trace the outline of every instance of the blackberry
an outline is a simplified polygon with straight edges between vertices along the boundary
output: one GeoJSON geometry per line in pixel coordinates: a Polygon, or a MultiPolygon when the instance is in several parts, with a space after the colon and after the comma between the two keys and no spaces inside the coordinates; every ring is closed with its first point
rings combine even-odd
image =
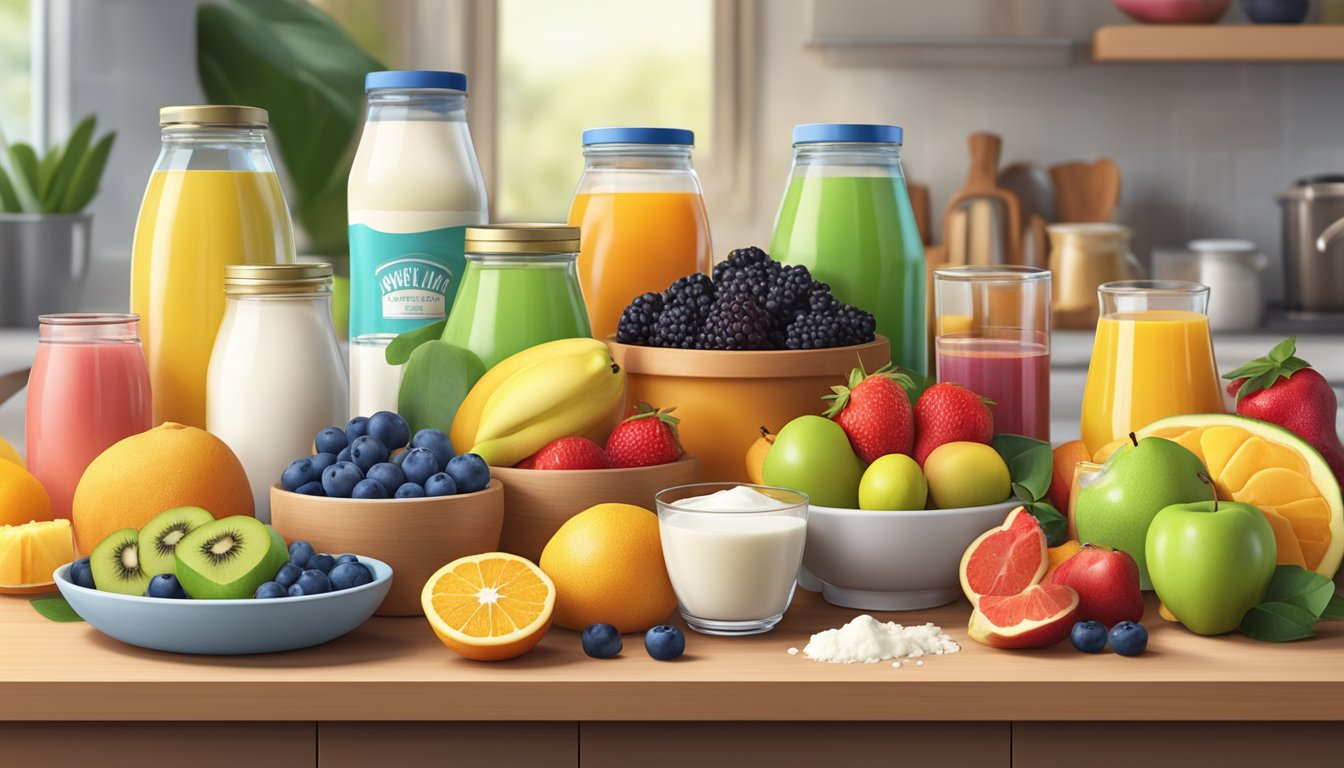
{"type": "Polygon", "coordinates": [[[636,297],[623,311],[618,324],[616,338],[619,343],[646,346],[652,345],[655,333],[655,325],[664,308],[662,294],[650,292],[636,297]]]}
{"type": "Polygon", "coordinates": [[[874,337],[875,321],[872,315],[856,307],[837,303],[835,308],[819,311],[813,310],[801,315],[789,325],[786,332],[785,347],[789,349],[818,349],[859,344],[872,341],[874,337]]]}
{"type": "Polygon", "coordinates": [[[711,309],[704,326],[704,342],[707,348],[722,350],[757,350],[770,348],[768,315],[748,293],[721,294],[711,309]]]}
{"type": "Polygon", "coordinates": [[[658,347],[696,349],[697,339],[702,333],[703,323],[692,304],[679,303],[666,305],[663,311],[658,317],[653,328],[652,345],[658,347]]]}
{"type": "Polygon", "coordinates": [[[842,305],[837,316],[841,330],[840,345],[845,346],[867,343],[874,340],[876,327],[874,315],[852,305],[842,305]]]}
{"type": "Polygon", "coordinates": [[[696,319],[697,325],[703,322],[716,295],[716,287],[709,277],[702,273],[693,273],[674,282],[662,295],[663,302],[665,309],[675,306],[681,306],[689,308],[696,319]]]}
{"type": "Polygon", "coordinates": [[[769,289],[783,269],[783,265],[775,261],[759,248],[751,247],[732,251],[727,260],[717,265],[714,270],[714,279],[717,289],[727,294],[747,294],[756,300],[757,304],[763,306],[766,302],[769,289]]]}

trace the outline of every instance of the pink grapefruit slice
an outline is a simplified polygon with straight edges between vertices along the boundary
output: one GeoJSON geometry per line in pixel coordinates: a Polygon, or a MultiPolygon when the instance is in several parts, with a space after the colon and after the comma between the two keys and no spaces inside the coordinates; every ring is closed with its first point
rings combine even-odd
{"type": "Polygon", "coordinates": [[[1008,649],[1040,648],[1056,644],[1068,636],[1078,614],[1079,596],[1071,587],[1052,584],[1046,585],[1034,584],[1018,595],[984,595],[972,613],[968,628],[968,635],[979,642],[992,647],[1008,649]]]}
{"type": "Polygon", "coordinates": [[[960,564],[960,580],[964,593],[973,606],[977,606],[983,596],[1015,596],[1041,581],[1047,570],[1049,562],[1046,537],[1034,517],[1023,507],[1018,507],[1010,513],[1001,527],[989,530],[976,539],[966,550],[960,564]]]}

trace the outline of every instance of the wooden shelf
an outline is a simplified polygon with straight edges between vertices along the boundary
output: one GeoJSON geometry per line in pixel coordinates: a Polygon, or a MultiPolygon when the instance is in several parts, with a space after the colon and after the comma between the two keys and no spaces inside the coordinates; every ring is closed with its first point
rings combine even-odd
{"type": "Polygon", "coordinates": [[[1344,25],[1133,25],[1100,27],[1093,34],[1091,59],[1096,62],[1154,62],[1263,63],[1282,62],[1321,63],[1344,62],[1344,25]]]}

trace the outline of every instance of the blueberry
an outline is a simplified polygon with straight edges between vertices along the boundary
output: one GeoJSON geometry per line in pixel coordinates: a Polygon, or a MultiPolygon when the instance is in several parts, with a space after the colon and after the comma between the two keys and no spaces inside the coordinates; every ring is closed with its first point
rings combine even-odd
{"type": "Polygon", "coordinates": [[[312,461],[319,471],[319,480],[320,478],[320,472],[330,466],[337,462],[338,458],[337,452],[325,452],[316,454],[312,457],[312,461]]]}
{"type": "Polygon", "coordinates": [[[307,457],[293,460],[283,471],[280,479],[282,487],[288,491],[294,491],[298,488],[311,482],[320,480],[323,468],[316,467],[312,457],[307,457]]]}
{"type": "Polygon", "coordinates": [[[449,461],[444,471],[454,478],[459,493],[473,493],[486,489],[490,481],[490,469],[480,455],[468,453],[455,457],[449,461]]]}
{"type": "Polygon", "coordinates": [[[291,596],[316,595],[332,591],[331,583],[326,573],[318,570],[309,569],[304,571],[297,582],[289,587],[287,594],[291,596]]]}
{"type": "Polygon", "coordinates": [[[371,467],[366,473],[366,478],[377,481],[387,491],[387,496],[391,496],[405,481],[404,474],[400,468],[393,463],[383,462],[371,467]]]}
{"type": "Polygon", "coordinates": [[[613,625],[599,623],[590,625],[582,631],[582,646],[585,653],[591,657],[600,659],[613,657],[619,654],[622,649],[622,639],[620,634],[613,625]]]}
{"type": "Polygon", "coordinates": [[[415,483],[407,482],[400,486],[395,493],[395,498],[421,498],[426,496],[426,491],[422,485],[415,483]]]}
{"type": "Polygon", "coordinates": [[[389,457],[389,450],[378,438],[367,435],[354,440],[350,447],[352,461],[359,467],[361,471],[366,472],[373,466],[387,461],[389,457]]]}
{"type": "Polygon", "coordinates": [[[399,468],[401,468],[408,452],[407,450],[399,450],[391,455],[388,461],[399,468]]]}
{"type": "Polygon", "coordinates": [[[328,554],[316,554],[310,558],[307,564],[305,572],[313,570],[319,571],[325,575],[331,571],[335,564],[335,558],[328,554]]]}
{"type": "Polygon", "coordinates": [[[293,492],[303,495],[320,496],[325,496],[326,494],[320,481],[313,481],[304,484],[293,492]]]}
{"type": "Polygon", "coordinates": [[[90,558],[85,557],[72,562],[69,572],[69,578],[71,582],[79,586],[91,589],[96,589],[91,572],[90,558]]]}
{"type": "Polygon", "coordinates": [[[1124,656],[1136,656],[1142,654],[1146,649],[1148,638],[1148,632],[1142,625],[1131,621],[1122,621],[1110,629],[1109,640],[1111,649],[1117,654],[1124,656]]]}
{"type": "Polygon", "coordinates": [[[345,461],[340,461],[325,469],[322,474],[322,485],[326,495],[331,497],[350,498],[357,484],[364,479],[363,472],[353,463],[345,461]]]}
{"type": "Polygon", "coordinates": [[[347,462],[351,461],[351,451],[348,446],[342,449],[337,455],[337,462],[347,462]]]}
{"type": "Polygon", "coordinates": [[[259,585],[254,594],[254,599],[268,599],[281,598],[287,596],[288,591],[286,586],[276,581],[270,581],[259,585]]]}
{"type": "Polygon", "coordinates": [[[436,429],[422,429],[416,433],[410,442],[411,448],[424,448],[429,450],[434,454],[438,467],[443,467],[456,454],[447,435],[436,429]]]}
{"type": "Polygon", "coordinates": [[[347,553],[336,557],[335,562],[338,565],[344,563],[359,562],[356,555],[347,553]]]}
{"type": "Polygon", "coordinates": [[[348,445],[348,440],[345,432],[340,427],[330,426],[317,433],[314,443],[317,452],[335,454],[348,445]]]}
{"type": "Polygon", "coordinates": [[[671,660],[681,656],[685,649],[685,638],[682,632],[675,627],[667,625],[659,625],[648,630],[645,635],[644,642],[646,650],[651,657],[658,660],[671,660]]]}
{"type": "Polygon", "coordinates": [[[306,567],[310,559],[314,556],[315,552],[310,543],[304,540],[296,540],[289,545],[290,561],[301,568],[306,567]]]}
{"type": "Polygon", "coordinates": [[[407,445],[411,437],[409,426],[404,418],[396,413],[389,411],[380,411],[373,414],[369,419],[368,430],[367,434],[378,439],[389,448],[399,448],[407,445]]]}
{"type": "Polygon", "coordinates": [[[343,590],[371,583],[374,579],[371,571],[366,565],[356,562],[347,562],[336,565],[332,570],[329,577],[332,590],[343,590]]]}
{"type": "Polygon", "coordinates": [[[146,591],[145,596],[153,598],[182,599],[188,598],[176,575],[172,574],[158,574],[151,579],[146,591]]]}
{"type": "Polygon", "coordinates": [[[408,451],[401,467],[407,482],[412,482],[423,486],[429,477],[440,471],[440,466],[431,450],[416,447],[408,451]]]}
{"type": "Polygon", "coordinates": [[[1087,653],[1100,653],[1105,647],[1107,643],[1107,631],[1104,625],[1096,621],[1081,621],[1073,625],[1070,636],[1073,646],[1079,651],[1087,653]]]}
{"type": "Polygon", "coordinates": [[[458,492],[457,484],[449,474],[441,472],[428,477],[424,485],[425,495],[429,497],[449,496],[454,495],[458,492]]]}
{"type": "Polygon", "coordinates": [[[351,494],[351,498],[358,499],[387,499],[389,495],[385,487],[376,480],[366,478],[358,482],[353,489],[351,494]]]}
{"type": "Polygon", "coordinates": [[[357,438],[368,434],[369,417],[357,416],[349,420],[345,428],[345,434],[349,444],[352,444],[357,438]]]}
{"type": "Polygon", "coordinates": [[[273,580],[278,583],[283,587],[287,588],[297,581],[303,570],[302,567],[292,562],[286,562],[276,573],[273,580]]]}

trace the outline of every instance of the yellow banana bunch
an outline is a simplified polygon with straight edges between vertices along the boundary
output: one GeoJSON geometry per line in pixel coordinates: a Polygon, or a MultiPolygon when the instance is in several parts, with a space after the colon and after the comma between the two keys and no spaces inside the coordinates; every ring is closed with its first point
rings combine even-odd
{"type": "Polygon", "coordinates": [[[455,445],[468,446],[493,466],[512,466],[556,438],[590,433],[607,422],[624,406],[625,374],[612,360],[604,343],[593,339],[567,339],[533,347],[504,360],[478,382],[460,408],[454,422],[451,437],[455,445]]]}

